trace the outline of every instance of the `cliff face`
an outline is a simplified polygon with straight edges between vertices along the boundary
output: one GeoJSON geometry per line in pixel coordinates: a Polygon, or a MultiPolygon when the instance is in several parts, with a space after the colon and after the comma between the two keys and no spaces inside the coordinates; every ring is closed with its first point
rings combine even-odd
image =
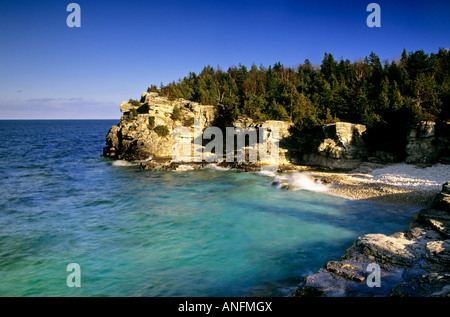
{"type": "MultiPolygon", "coordinates": [[[[103,152],[106,157],[129,160],[146,160],[140,164],[142,169],[178,169],[180,164],[171,161],[173,148],[184,136],[173,136],[172,132],[178,127],[185,127],[189,129],[191,137],[190,143],[194,142],[194,129],[201,131],[208,127],[212,126],[216,116],[215,107],[196,103],[184,99],[170,100],[155,93],[144,92],[139,102],[122,102],[120,108],[123,114],[118,125],[112,126],[106,137],[107,144],[103,152]]],[[[267,139],[269,148],[272,141],[272,129],[277,127],[280,142],[290,136],[289,129],[293,123],[282,121],[271,120],[260,123],[256,123],[247,118],[240,117],[232,123],[232,128],[253,129],[258,132],[262,127],[268,132],[267,139]]],[[[236,165],[232,162],[223,162],[223,165],[234,167],[242,167],[247,170],[257,170],[259,165],[289,164],[290,160],[286,157],[287,149],[279,146],[279,160],[275,162],[271,155],[262,160],[258,155],[258,162],[252,166],[241,164],[236,165]]],[[[209,140],[204,140],[200,146],[203,155],[202,162],[195,162],[195,156],[194,149],[191,153],[191,167],[200,167],[204,165],[205,155],[211,155],[203,151],[209,140]]],[[[247,144],[239,150],[235,145],[236,154],[239,151],[245,151],[248,164],[248,154],[251,149],[259,149],[260,143],[251,145],[247,144]]],[[[222,137],[224,151],[226,146],[225,131],[222,137]]],[[[224,161],[226,156],[220,156],[224,161]]]]}
{"type": "Polygon", "coordinates": [[[448,182],[443,185],[442,192],[436,196],[431,208],[420,210],[414,217],[407,232],[401,232],[388,236],[381,234],[369,234],[359,237],[339,261],[330,261],[315,274],[307,277],[304,282],[299,285],[294,295],[299,296],[437,296],[450,296],[450,187],[448,182]],[[379,286],[368,283],[371,263],[379,265],[379,286]]]}
{"type": "Polygon", "coordinates": [[[139,104],[133,104],[129,102],[122,102],[120,108],[123,114],[118,125],[112,126],[106,137],[107,146],[103,150],[104,155],[113,158],[131,160],[143,160],[150,157],[170,159],[172,154],[172,147],[179,141],[171,136],[172,131],[177,127],[185,126],[193,131],[194,127],[194,119],[201,119],[201,123],[204,128],[210,126],[215,117],[215,111],[213,106],[207,106],[186,100],[182,99],[178,99],[172,101],[155,93],[143,93],[139,104]]]}
{"type": "Polygon", "coordinates": [[[407,153],[406,162],[415,164],[420,163],[430,164],[440,161],[444,163],[450,163],[450,122],[441,122],[437,123],[432,121],[424,121],[419,124],[410,128],[407,138],[406,153],[407,153]]]}
{"type": "MultiPolygon", "coordinates": [[[[153,163],[145,163],[142,167],[153,169],[158,159],[170,161],[174,145],[180,141],[180,137],[172,137],[172,133],[175,128],[184,126],[188,128],[193,137],[195,127],[206,128],[213,125],[217,116],[215,106],[203,105],[183,99],[170,100],[155,93],[144,92],[141,97],[140,101],[121,102],[120,108],[123,113],[119,123],[111,128],[106,137],[107,146],[103,150],[105,156],[113,158],[129,160],[145,160],[149,158],[154,158],[153,163]],[[193,121],[197,119],[202,121],[193,121]]],[[[305,134],[295,135],[291,133],[292,122],[270,120],[258,123],[248,118],[240,117],[233,122],[232,126],[244,129],[254,128],[258,131],[262,128],[267,129],[270,136],[273,128],[277,128],[279,132],[279,161],[274,162],[271,155],[268,160],[259,158],[258,164],[269,165],[277,164],[282,165],[302,164],[337,169],[355,169],[366,161],[381,163],[391,163],[396,160],[392,154],[385,152],[370,153],[364,139],[366,129],[364,125],[345,122],[339,122],[318,127],[305,134]]],[[[407,163],[424,163],[428,164],[439,162],[450,163],[450,123],[423,122],[419,125],[411,128],[407,137],[406,158],[407,163]]],[[[247,146],[241,150],[248,152],[252,146],[247,146]]],[[[225,136],[223,141],[225,150],[225,136]]]]}
{"type": "Polygon", "coordinates": [[[366,145],[363,139],[363,135],[366,130],[366,126],[360,124],[356,124],[345,122],[338,122],[336,123],[324,125],[321,129],[316,131],[315,135],[307,135],[302,143],[306,144],[301,151],[300,155],[302,163],[309,165],[314,165],[331,168],[348,169],[353,169],[359,166],[367,157],[367,150],[366,145]]]}
{"type": "MultiPolygon", "coordinates": [[[[290,130],[294,123],[287,121],[269,120],[262,122],[257,123],[250,118],[238,117],[231,125],[236,128],[249,129],[254,128],[257,132],[260,129],[265,129],[269,134],[268,142],[268,146],[270,146],[272,139],[271,141],[270,135],[275,127],[278,131],[278,137],[279,141],[278,152],[278,162],[274,162],[272,157],[267,157],[266,159],[262,159],[259,157],[258,163],[265,165],[272,165],[276,163],[280,165],[288,165],[292,164],[296,162],[295,157],[289,154],[290,150],[290,143],[287,141],[291,138],[291,134],[290,130]]],[[[248,151],[250,147],[246,146],[243,150],[248,151]]]]}

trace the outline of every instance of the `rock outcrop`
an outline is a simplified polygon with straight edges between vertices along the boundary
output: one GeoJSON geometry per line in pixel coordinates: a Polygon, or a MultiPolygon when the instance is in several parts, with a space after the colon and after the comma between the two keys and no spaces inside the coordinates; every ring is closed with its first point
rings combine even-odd
{"type": "MultiPolygon", "coordinates": [[[[208,105],[203,105],[183,99],[170,100],[152,92],[144,92],[139,101],[122,102],[120,108],[123,114],[118,125],[112,126],[106,137],[107,145],[104,149],[104,155],[113,158],[129,160],[135,160],[164,159],[169,162],[172,157],[172,149],[184,136],[173,137],[172,132],[175,128],[183,126],[189,128],[192,136],[196,127],[206,128],[212,125],[217,117],[216,107],[208,105]]],[[[274,162],[274,156],[258,157],[258,163],[262,165],[286,165],[299,164],[334,169],[351,170],[357,168],[364,162],[387,163],[397,162],[398,158],[391,153],[379,151],[371,154],[364,139],[366,129],[364,125],[345,122],[339,122],[322,126],[296,136],[291,133],[293,122],[269,120],[264,122],[254,122],[251,118],[238,117],[231,125],[236,128],[249,129],[253,128],[257,130],[263,129],[267,130],[269,148],[273,128],[277,128],[279,132],[279,153],[277,162],[274,162]]],[[[438,123],[426,121],[410,129],[407,139],[406,154],[406,162],[417,164],[423,163],[427,164],[439,162],[444,163],[450,163],[450,122],[438,123]]],[[[252,147],[260,147],[260,144],[247,145],[238,151],[250,152],[252,147]]],[[[151,164],[144,162],[145,168],[153,168],[155,161],[151,164]]],[[[225,150],[225,137],[223,142],[225,150]]]]}
{"type": "Polygon", "coordinates": [[[339,261],[330,261],[314,275],[309,276],[302,282],[294,293],[295,296],[425,296],[450,296],[450,187],[448,182],[443,185],[442,192],[436,196],[430,208],[418,211],[412,221],[407,232],[401,232],[388,236],[381,234],[367,234],[358,238],[339,261]],[[367,281],[371,272],[368,268],[373,262],[380,267],[379,285],[370,287],[367,281]]]}
{"type": "MultiPolygon", "coordinates": [[[[267,120],[263,122],[254,122],[251,118],[239,117],[232,123],[233,127],[247,130],[253,128],[257,131],[264,128],[267,133],[267,147],[271,146],[273,129],[277,129],[278,133],[278,157],[276,162],[273,161],[274,156],[268,156],[265,158],[258,157],[258,164],[267,165],[290,165],[296,163],[295,158],[288,154],[290,145],[287,141],[291,136],[290,130],[294,123],[287,121],[271,120],[267,120]]],[[[248,152],[251,145],[245,147],[243,150],[248,152]]],[[[252,145],[257,147],[260,145],[258,144],[252,145]]],[[[261,140],[257,141],[261,143],[261,140]]]]}
{"type": "Polygon", "coordinates": [[[407,163],[420,164],[430,164],[438,162],[446,163],[450,163],[450,122],[441,122],[437,123],[432,121],[423,121],[417,125],[410,128],[407,136],[406,155],[407,153],[406,161],[407,163]]]}
{"type": "MultiPolygon", "coordinates": [[[[196,103],[184,99],[170,100],[155,93],[144,92],[140,101],[121,102],[120,108],[123,114],[118,125],[112,126],[106,137],[107,144],[103,152],[105,156],[118,159],[131,160],[141,160],[141,169],[180,170],[195,169],[205,166],[206,157],[212,153],[205,152],[205,145],[209,140],[200,143],[198,148],[192,146],[195,129],[201,131],[212,125],[216,117],[215,107],[196,103]],[[192,148],[190,159],[185,162],[172,161],[172,152],[176,143],[186,136],[180,135],[171,135],[175,128],[183,126],[188,127],[190,134],[191,140],[185,140],[192,148]],[[201,151],[200,162],[193,151],[201,151]]],[[[278,135],[280,142],[278,150],[279,155],[276,161],[274,155],[259,156],[260,140],[253,144],[246,143],[243,148],[238,149],[234,143],[235,161],[229,162],[224,153],[218,155],[223,161],[218,165],[246,171],[260,170],[261,166],[278,165],[286,165],[291,163],[286,154],[288,150],[281,145],[284,139],[290,136],[289,128],[293,125],[289,122],[271,120],[257,123],[248,118],[240,117],[232,123],[236,136],[240,133],[244,134],[250,130],[255,130],[255,135],[259,136],[259,130],[264,128],[268,151],[271,147],[274,134],[274,128],[278,129],[278,135]],[[244,151],[246,158],[245,162],[237,162],[236,158],[238,151],[244,151]],[[248,156],[251,150],[255,150],[258,154],[256,162],[248,160],[248,156]]],[[[226,147],[226,132],[223,130],[223,151],[226,147]]]]}
{"type": "Polygon", "coordinates": [[[303,153],[300,154],[302,163],[309,165],[314,165],[336,169],[352,169],[356,168],[363,163],[368,154],[366,145],[363,139],[363,135],[366,130],[366,126],[360,124],[356,124],[345,122],[339,122],[323,126],[321,130],[317,132],[315,136],[307,136],[311,140],[307,140],[308,144],[303,153]]]}
{"type": "Polygon", "coordinates": [[[122,102],[120,108],[123,114],[118,125],[112,126],[106,137],[107,146],[103,150],[104,155],[113,158],[129,160],[144,160],[150,158],[159,158],[170,159],[172,155],[172,147],[180,140],[171,137],[172,131],[177,127],[185,126],[192,130],[194,129],[194,119],[201,119],[201,124],[204,128],[210,126],[215,117],[215,110],[213,106],[201,105],[197,103],[182,99],[172,100],[160,96],[156,93],[150,93],[144,92],[139,103],[122,102]]]}

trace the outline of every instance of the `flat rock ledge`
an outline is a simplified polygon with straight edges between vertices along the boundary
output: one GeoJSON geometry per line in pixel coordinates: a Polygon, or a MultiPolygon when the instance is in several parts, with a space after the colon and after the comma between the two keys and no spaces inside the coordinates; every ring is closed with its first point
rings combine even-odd
{"type": "Polygon", "coordinates": [[[407,232],[399,232],[389,236],[382,234],[367,234],[358,238],[342,257],[340,261],[330,261],[315,274],[308,276],[293,293],[294,296],[310,297],[314,296],[333,297],[372,297],[376,296],[421,297],[450,297],[450,186],[448,181],[442,187],[442,192],[436,195],[430,208],[421,210],[415,214],[407,232]],[[372,262],[380,267],[379,276],[380,285],[373,286],[368,280],[373,281],[373,271],[369,266],[372,262]]]}
{"type": "MultiPolygon", "coordinates": [[[[220,168],[229,169],[241,172],[257,172],[261,171],[265,169],[270,169],[272,166],[259,163],[235,162],[228,162],[224,161],[214,164],[205,161],[199,162],[176,162],[169,159],[153,159],[148,161],[144,161],[140,163],[140,168],[144,170],[161,170],[184,171],[195,170],[207,167],[213,165],[220,168]]],[[[305,166],[299,166],[291,164],[284,164],[286,165],[281,165],[276,168],[275,172],[292,172],[299,171],[308,170],[309,168],[305,166]]]]}

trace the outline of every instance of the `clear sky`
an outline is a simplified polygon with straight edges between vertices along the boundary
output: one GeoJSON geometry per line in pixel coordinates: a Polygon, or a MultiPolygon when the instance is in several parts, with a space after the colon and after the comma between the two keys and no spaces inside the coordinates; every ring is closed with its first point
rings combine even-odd
{"type": "Polygon", "coordinates": [[[408,52],[423,49],[426,53],[437,52],[439,47],[450,48],[450,1],[376,1],[372,0],[334,1],[309,0],[285,1],[258,0],[252,1],[214,1],[130,0],[126,1],[68,0],[3,0],[0,4],[0,119],[39,119],[120,118],[119,106],[121,101],[131,98],[138,99],[150,84],[166,83],[186,76],[190,71],[199,73],[205,64],[225,69],[240,63],[248,66],[252,64],[268,66],[280,61],[284,66],[296,66],[308,58],[314,64],[320,64],[326,51],[338,59],[343,58],[351,61],[368,56],[372,50],[383,60],[398,59],[404,47],[408,52]],[[77,2],[81,8],[81,28],[69,28],[66,24],[67,4],[77,2]],[[366,7],[373,1],[381,6],[381,28],[368,28],[366,7]]]}

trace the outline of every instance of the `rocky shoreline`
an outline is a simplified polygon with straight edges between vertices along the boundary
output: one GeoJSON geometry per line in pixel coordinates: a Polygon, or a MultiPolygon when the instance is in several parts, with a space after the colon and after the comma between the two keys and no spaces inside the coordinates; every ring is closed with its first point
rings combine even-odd
{"type": "Polygon", "coordinates": [[[305,297],[316,296],[336,297],[399,296],[436,297],[450,297],[450,186],[448,182],[442,186],[442,191],[435,195],[429,208],[423,209],[417,212],[412,221],[407,232],[400,232],[387,236],[383,234],[367,234],[357,238],[354,243],[346,252],[339,261],[330,261],[316,273],[307,277],[298,287],[293,295],[305,297]],[[372,271],[367,268],[374,263],[379,266],[379,287],[370,287],[367,282],[372,271]]]}
{"type": "MultiPolygon", "coordinates": [[[[267,130],[267,144],[272,144],[272,132],[279,130],[278,157],[276,161],[261,159],[254,163],[236,161],[215,163],[217,167],[242,172],[268,171],[284,175],[304,173],[312,183],[325,187],[329,194],[378,203],[399,204],[430,207],[419,211],[411,222],[409,230],[388,236],[381,234],[368,234],[358,238],[340,261],[330,261],[316,273],[306,278],[294,292],[294,296],[450,296],[450,189],[447,182],[442,188],[442,193],[439,187],[449,179],[441,179],[450,175],[450,166],[445,164],[441,170],[434,165],[430,170],[424,165],[418,170],[411,165],[398,164],[398,159],[389,153],[380,151],[370,152],[364,140],[365,126],[346,122],[338,122],[319,127],[315,133],[299,136],[291,133],[292,123],[285,121],[254,122],[250,119],[240,117],[231,124],[241,136],[248,128],[267,130]],[[381,287],[369,287],[366,283],[368,275],[367,266],[372,263],[379,265],[381,272],[381,287]]],[[[172,133],[181,127],[195,137],[196,131],[212,126],[217,118],[217,109],[182,99],[170,100],[155,93],[142,93],[141,101],[133,100],[121,104],[122,116],[119,123],[111,128],[106,137],[104,156],[114,159],[138,161],[142,170],[161,170],[186,171],[204,168],[209,164],[206,159],[210,154],[203,143],[192,152],[187,163],[172,160],[174,147],[180,140],[191,146],[192,140],[184,140],[187,136],[172,133]]],[[[450,121],[438,130],[434,122],[425,122],[409,130],[406,162],[417,164],[432,164],[439,162],[447,162],[442,154],[449,153],[450,143],[447,132],[450,128],[450,121]]],[[[288,190],[296,184],[289,183],[289,177],[280,177],[272,184],[288,190]]],[[[260,148],[261,142],[235,149],[247,154],[252,149],[260,148]]]]}
{"type": "Polygon", "coordinates": [[[384,182],[375,181],[369,173],[362,173],[355,169],[354,171],[337,173],[330,171],[313,171],[309,173],[310,177],[314,180],[321,183],[329,185],[328,193],[335,195],[358,200],[363,200],[375,203],[394,204],[422,206],[429,206],[437,193],[441,190],[435,186],[422,187],[418,188],[410,188],[402,186],[389,184],[384,182]]]}
{"type": "MultiPolygon", "coordinates": [[[[383,234],[367,234],[356,239],[353,246],[349,248],[339,261],[329,261],[316,273],[307,277],[294,292],[293,296],[309,297],[313,296],[338,297],[406,296],[437,297],[450,296],[450,187],[448,181],[439,189],[434,186],[418,186],[418,188],[394,185],[374,180],[370,172],[386,168],[386,165],[368,163],[355,170],[338,172],[315,167],[289,164],[280,166],[276,172],[280,175],[302,173],[308,176],[312,182],[326,186],[329,194],[341,196],[351,199],[364,200],[375,203],[423,206],[429,207],[418,211],[411,222],[407,232],[399,232],[388,236],[383,234]],[[369,287],[366,282],[370,273],[366,270],[371,263],[376,263],[380,268],[381,287],[369,287]]],[[[205,168],[209,163],[184,163],[148,161],[140,164],[141,169],[155,169],[183,171],[205,168]]],[[[232,163],[222,162],[216,166],[240,172],[261,172],[261,164],[232,163]]],[[[292,184],[274,180],[273,184],[287,190],[291,189],[292,184]]],[[[394,170],[399,164],[394,164],[389,167],[394,170]]],[[[443,166],[447,171],[450,166],[443,166]]]]}

